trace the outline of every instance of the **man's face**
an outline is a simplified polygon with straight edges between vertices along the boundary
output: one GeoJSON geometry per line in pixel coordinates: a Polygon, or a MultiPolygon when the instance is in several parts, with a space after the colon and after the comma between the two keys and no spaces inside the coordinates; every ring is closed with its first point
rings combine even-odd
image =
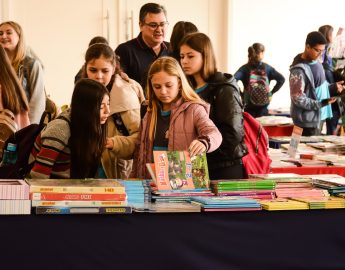
{"type": "Polygon", "coordinates": [[[167,27],[168,23],[165,15],[164,12],[163,12],[156,14],[152,13],[148,13],[145,18],[144,21],[139,23],[140,29],[141,33],[142,31],[142,36],[145,42],[149,47],[153,47],[161,44],[164,40],[166,27],[167,27]]]}
{"type": "Polygon", "coordinates": [[[309,60],[314,61],[312,60],[316,60],[320,58],[322,54],[325,49],[325,45],[320,44],[314,45],[316,46],[311,46],[307,44],[306,47],[306,55],[308,59],[309,60]]]}

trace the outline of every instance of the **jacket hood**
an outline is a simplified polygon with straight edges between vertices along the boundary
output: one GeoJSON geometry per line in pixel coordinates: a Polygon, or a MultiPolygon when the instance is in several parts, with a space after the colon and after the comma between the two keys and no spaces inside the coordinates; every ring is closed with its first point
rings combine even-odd
{"type": "Polygon", "coordinates": [[[210,78],[209,77],[208,84],[211,85],[215,85],[232,84],[236,83],[236,81],[233,75],[227,73],[217,72],[210,78]]]}
{"type": "Polygon", "coordinates": [[[176,102],[172,104],[171,111],[175,111],[177,112],[173,114],[177,116],[180,113],[187,109],[187,108],[193,104],[198,104],[204,107],[208,114],[209,114],[210,110],[210,104],[206,103],[199,103],[191,101],[184,101],[183,98],[178,99],[176,102]]]}
{"type": "Polygon", "coordinates": [[[140,109],[140,105],[138,91],[140,92],[140,89],[136,89],[141,86],[136,84],[133,80],[125,81],[127,80],[122,79],[120,75],[116,74],[115,78],[110,94],[110,113],[111,115],[115,113],[136,109],[140,109]]]}

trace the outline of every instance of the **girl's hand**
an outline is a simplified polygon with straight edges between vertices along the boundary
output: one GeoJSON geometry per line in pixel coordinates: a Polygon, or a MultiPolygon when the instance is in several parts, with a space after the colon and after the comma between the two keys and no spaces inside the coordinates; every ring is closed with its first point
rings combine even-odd
{"type": "Polygon", "coordinates": [[[113,140],[110,138],[106,138],[106,141],[105,148],[112,150],[114,146],[113,140]]]}
{"type": "Polygon", "coordinates": [[[206,147],[201,141],[197,140],[193,140],[188,149],[191,157],[202,154],[202,153],[206,151],[206,147]]]}

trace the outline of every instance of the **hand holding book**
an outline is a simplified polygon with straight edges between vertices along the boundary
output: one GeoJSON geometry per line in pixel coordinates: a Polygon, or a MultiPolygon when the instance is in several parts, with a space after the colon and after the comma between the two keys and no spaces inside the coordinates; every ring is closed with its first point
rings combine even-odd
{"type": "Polygon", "coordinates": [[[191,157],[198,155],[200,155],[206,151],[206,147],[204,143],[199,140],[193,140],[188,149],[191,157]]]}

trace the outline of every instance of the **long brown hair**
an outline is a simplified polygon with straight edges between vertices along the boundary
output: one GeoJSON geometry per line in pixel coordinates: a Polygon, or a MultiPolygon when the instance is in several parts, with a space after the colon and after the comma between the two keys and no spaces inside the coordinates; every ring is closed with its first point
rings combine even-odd
{"type": "Polygon", "coordinates": [[[77,179],[90,178],[94,178],[98,167],[100,163],[102,153],[105,145],[106,137],[106,125],[100,123],[100,110],[102,101],[105,95],[109,95],[109,93],[105,86],[94,80],[85,78],[79,80],[76,84],[73,92],[71,106],[71,124],[70,122],[71,135],[69,143],[71,151],[71,178],[77,179]]]}
{"type": "Polygon", "coordinates": [[[162,71],[166,72],[170,76],[176,76],[181,83],[180,95],[184,101],[191,101],[196,103],[205,104],[205,103],[193,89],[190,85],[182,69],[177,60],[172,57],[161,57],[151,64],[148,74],[146,90],[146,94],[148,99],[148,111],[152,111],[149,132],[150,140],[153,140],[155,132],[156,126],[157,115],[160,102],[156,95],[155,95],[151,80],[154,75],[162,71]]]}
{"type": "MultiPolygon", "coordinates": [[[[198,52],[201,53],[203,61],[203,66],[200,74],[203,80],[207,82],[209,78],[213,76],[217,71],[216,60],[212,44],[210,38],[204,33],[197,32],[195,33],[191,33],[186,35],[181,41],[180,46],[185,45],[198,52]]],[[[193,87],[196,87],[196,83],[193,76],[187,76],[191,83],[193,87]]]]}
{"type": "Polygon", "coordinates": [[[13,21],[7,21],[2,23],[1,22],[0,26],[7,25],[11,26],[18,35],[19,37],[18,43],[15,50],[14,57],[12,60],[12,65],[15,70],[16,73],[18,73],[19,67],[21,63],[24,59],[26,55],[26,47],[25,43],[24,34],[21,26],[17,23],[13,21]]]}
{"type": "Polygon", "coordinates": [[[3,107],[10,110],[15,114],[17,114],[24,111],[28,111],[29,109],[27,98],[25,93],[14,70],[6,53],[2,46],[0,46],[0,67],[1,65],[0,74],[1,98],[3,107]]]}

